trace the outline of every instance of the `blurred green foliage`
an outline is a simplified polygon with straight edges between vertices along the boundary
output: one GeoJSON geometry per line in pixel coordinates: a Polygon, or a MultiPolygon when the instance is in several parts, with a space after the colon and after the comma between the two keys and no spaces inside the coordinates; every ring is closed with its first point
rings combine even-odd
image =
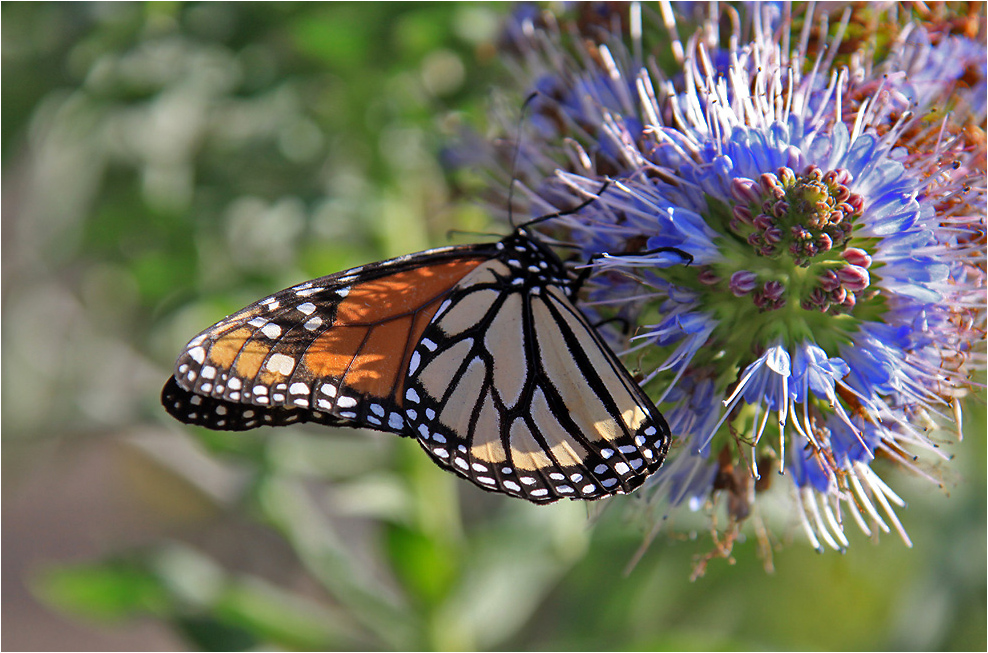
{"type": "Polygon", "coordinates": [[[447,229],[496,229],[480,211],[461,201],[437,161],[444,145],[466,124],[483,132],[493,86],[511,83],[493,55],[501,6],[447,3],[166,3],[3,3],[3,427],[5,472],[33,460],[40,442],[117,437],[172,478],[162,485],[139,467],[137,474],[160,497],[191,513],[208,503],[208,529],[230,531],[224,544],[189,533],[135,549],[121,545],[106,559],[32,569],[34,593],[56,609],[102,625],[147,616],[168,624],[195,649],[216,650],[259,648],[308,649],[979,649],[985,647],[985,400],[971,401],[965,441],[949,447],[956,460],[932,473],[945,479],[946,492],[902,473],[891,482],[911,504],[902,514],[916,548],[885,534],[877,547],[855,532],[848,555],[817,555],[801,542],[795,524],[780,527],[797,541],[775,551],[769,575],[751,533],[730,562],[714,560],[702,581],[688,582],[696,553],[713,549],[702,519],[678,518],[685,537],[664,529],[632,573],[623,573],[643,538],[638,526],[627,521],[624,498],[590,510],[577,503],[539,507],[484,494],[436,468],[413,443],[377,434],[307,428],[237,434],[185,430],[158,407],[157,392],[182,344],[203,326],[271,291],[311,277],[444,242],[447,229]]]}

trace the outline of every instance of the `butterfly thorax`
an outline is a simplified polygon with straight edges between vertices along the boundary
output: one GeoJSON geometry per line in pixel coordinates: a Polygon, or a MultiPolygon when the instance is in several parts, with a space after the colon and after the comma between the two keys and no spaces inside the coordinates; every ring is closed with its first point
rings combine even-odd
{"type": "Polygon", "coordinates": [[[564,291],[567,296],[572,297],[579,288],[561,260],[549,247],[530,235],[521,228],[494,245],[499,252],[497,258],[511,270],[510,284],[521,286],[525,290],[555,286],[564,291]]]}

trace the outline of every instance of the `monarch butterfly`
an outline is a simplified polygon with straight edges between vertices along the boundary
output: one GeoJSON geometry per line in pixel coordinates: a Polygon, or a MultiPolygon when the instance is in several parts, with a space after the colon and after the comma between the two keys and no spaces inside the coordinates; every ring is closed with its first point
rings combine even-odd
{"type": "Polygon", "coordinates": [[[521,227],[499,242],[438,248],[340,272],[288,288],[236,312],[197,335],[185,346],[161,395],[166,411],[182,422],[219,430],[244,430],[262,426],[307,422],[374,429],[414,438],[438,465],[486,489],[544,504],[561,498],[594,499],[634,490],[664,462],[671,434],[663,417],[573,302],[585,276],[570,273],[556,254],[521,227]]]}

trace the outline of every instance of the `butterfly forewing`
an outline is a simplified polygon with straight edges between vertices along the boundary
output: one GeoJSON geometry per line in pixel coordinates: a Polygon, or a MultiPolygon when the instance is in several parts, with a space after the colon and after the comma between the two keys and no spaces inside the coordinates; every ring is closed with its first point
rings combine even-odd
{"type": "Polygon", "coordinates": [[[521,238],[503,240],[499,256],[477,267],[458,284],[425,331],[412,356],[404,399],[405,419],[425,450],[440,464],[488,490],[499,491],[540,503],[565,498],[595,499],[636,488],[661,465],[669,443],[669,430],[661,415],[575,307],[567,295],[571,282],[558,260],[532,240],[521,238]]]}
{"type": "MultiPolygon", "coordinates": [[[[434,313],[459,280],[491,256],[492,245],[481,245],[433,250],[309,281],[267,297],[230,316],[194,337],[177,360],[174,374],[175,386],[191,396],[185,397],[172,388],[166,407],[179,420],[206,426],[223,421],[223,429],[235,421],[204,416],[207,408],[228,412],[238,405],[251,405],[279,425],[296,413],[295,421],[317,421],[365,427],[406,434],[399,400],[411,352],[434,313]],[[202,405],[194,405],[192,395],[212,400],[202,405]],[[310,413],[331,415],[335,422],[322,417],[310,418],[310,413]]],[[[236,423],[250,424],[249,418],[236,423]]]]}
{"type": "Polygon", "coordinates": [[[285,406],[265,407],[242,403],[196,394],[179,386],[175,378],[171,377],[166,383],[161,394],[161,400],[168,413],[182,422],[215,430],[242,431],[257,428],[261,426],[283,426],[304,422],[313,422],[328,426],[353,426],[352,421],[340,418],[322,411],[302,410],[285,406]]]}

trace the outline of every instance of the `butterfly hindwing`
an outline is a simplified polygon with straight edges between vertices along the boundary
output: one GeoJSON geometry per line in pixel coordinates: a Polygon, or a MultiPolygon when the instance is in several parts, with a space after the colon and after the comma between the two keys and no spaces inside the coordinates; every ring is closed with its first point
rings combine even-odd
{"type": "Polygon", "coordinates": [[[594,499],[635,489],[662,464],[669,442],[669,429],[659,412],[575,307],[567,293],[572,282],[556,257],[529,238],[506,238],[499,256],[477,267],[458,284],[425,331],[412,356],[404,398],[405,419],[421,444],[437,463],[488,490],[503,492],[539,503],[568,498],[594,499]]]}

